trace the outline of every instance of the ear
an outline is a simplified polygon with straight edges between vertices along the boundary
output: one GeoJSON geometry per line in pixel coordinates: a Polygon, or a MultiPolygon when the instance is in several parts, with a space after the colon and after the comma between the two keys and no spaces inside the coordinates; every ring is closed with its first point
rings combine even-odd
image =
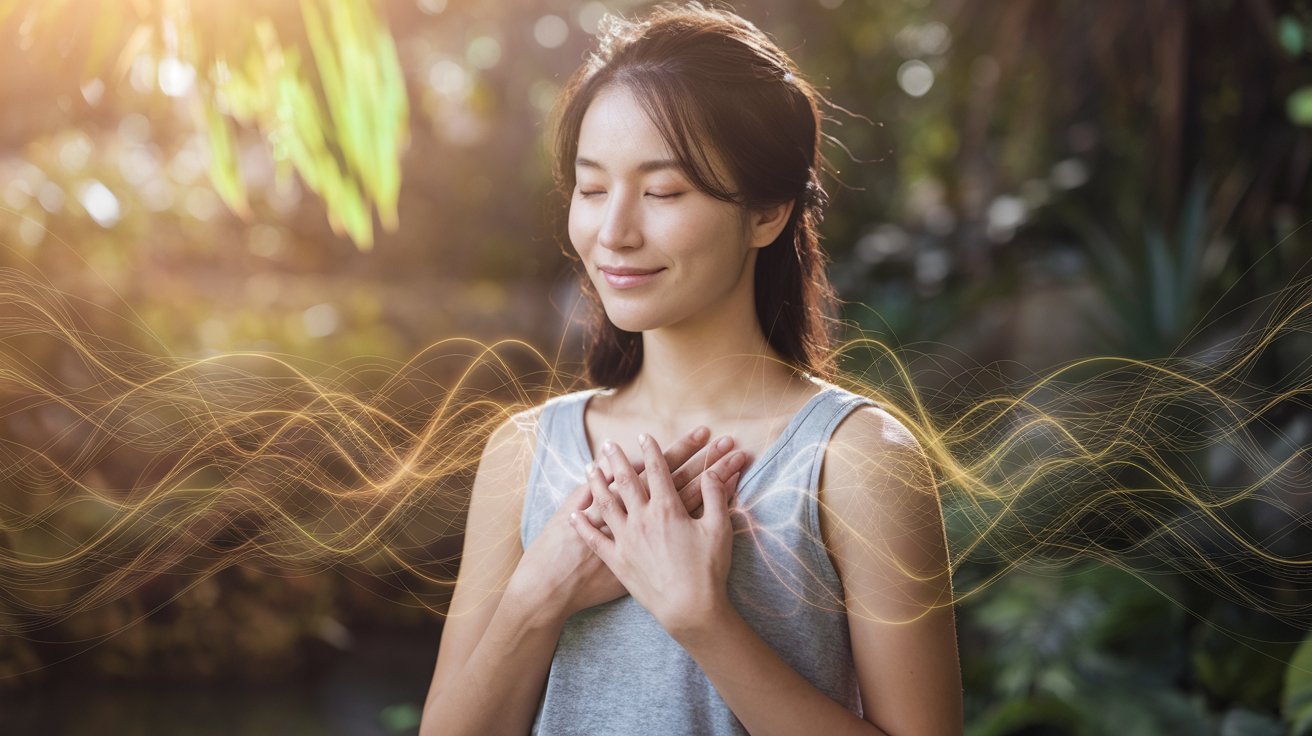
{"type": "Polygon", "coordinates": [[[791,200],[785,203],[759,210],[755,210],[750,213],[751,246],[757,248],[763,248],[771,244],[779,235],[786,225],[797,200],[791,200]]]}

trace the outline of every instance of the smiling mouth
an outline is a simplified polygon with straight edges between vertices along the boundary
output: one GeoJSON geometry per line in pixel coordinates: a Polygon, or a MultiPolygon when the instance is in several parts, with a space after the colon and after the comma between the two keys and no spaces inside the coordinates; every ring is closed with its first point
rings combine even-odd
{"type": "Polygon", "coordinates": [[[622,274],[600,269],[604,279],[611,287],[621,289],[639,286],[649,282],[666,269],[662,268],[651,272],[622,274]]]}

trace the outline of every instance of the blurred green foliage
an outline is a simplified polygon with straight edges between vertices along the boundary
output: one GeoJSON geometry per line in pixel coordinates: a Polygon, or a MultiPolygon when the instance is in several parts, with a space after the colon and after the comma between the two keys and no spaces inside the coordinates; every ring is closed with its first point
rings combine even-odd
{"type": "MultiPolygon", "coordinates": [[[[408,102],[395,45],[372,0],[299,0],[299,15],[290,15],[288,2],[255,5],[163,1],[128,4],[94,4],[89,38],[83,47],[85,76],[112,79],[134,64],[157,65],[160,91],[187,100],[208,143],[209,171],[214,188],[233,212],[247,219],[251,217],[233,121],[254,126],[268,142],[282,181],[294,170],[308,188],[324,198],[333,232],[345,234],[365,250],[373,245],[372,208],[376,206],[384,229],[394,232],[398,226],[397,204],[401,182],[400,157],[409,137],[408,102]],[[280,41],[279,24],[293,40],[290,46],[280,41]],[[113,71],[99,68],[117,51],[113,71]]],[[[68,17],[79,12],[69,0],[13,0],[0,7],[0,24],[16,25],[20,43],[50,49],[68,41],[68,17]]]]}
{"type": "Polygon", "coordinates": [[[1281,704],[1282,712],[1291,725],[1290,736],[1305,736],[1312,732],[1312,632],[1302,642],[1291,659],[1283,687],[1281,704]]]}

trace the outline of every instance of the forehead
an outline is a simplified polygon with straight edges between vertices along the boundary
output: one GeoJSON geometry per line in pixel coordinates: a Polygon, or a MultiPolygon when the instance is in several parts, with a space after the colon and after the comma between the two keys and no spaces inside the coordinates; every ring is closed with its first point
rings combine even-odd
{"type": "Polygon", "coordinates": [[[601,91],[588,107],[580,127],[576,166],[578,170],[595,170],[613,174],[640,173],[665,169],[679,170],[675,156],[634,94],[624,86],[612,86],[601,91]]]}

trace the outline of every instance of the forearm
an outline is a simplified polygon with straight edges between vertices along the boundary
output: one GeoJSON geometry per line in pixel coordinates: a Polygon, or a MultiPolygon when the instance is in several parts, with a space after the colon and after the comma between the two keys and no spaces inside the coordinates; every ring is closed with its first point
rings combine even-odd
{"type": "Polygon", "coordinates": [[[842,734],[861,734],[865,736],[889,736],[884,732],[824,694],[784,661],[746,622],[727,601],[720,606],[720,611],[693,630],[672,634],[699,665],[731,710],[753,736],[807,733],[842,734]]]}
{"type": "Polygon", "coordinates": [[[503,599],[490,620],[487,629],[462,669],[445,684],[424,707],[419,734],[423,736],[438,734],[526,734],[530,730],[537,706],[563,626],[563,618],[544,614],[541,608],[529,605],[507,596],[503,599]]]}

